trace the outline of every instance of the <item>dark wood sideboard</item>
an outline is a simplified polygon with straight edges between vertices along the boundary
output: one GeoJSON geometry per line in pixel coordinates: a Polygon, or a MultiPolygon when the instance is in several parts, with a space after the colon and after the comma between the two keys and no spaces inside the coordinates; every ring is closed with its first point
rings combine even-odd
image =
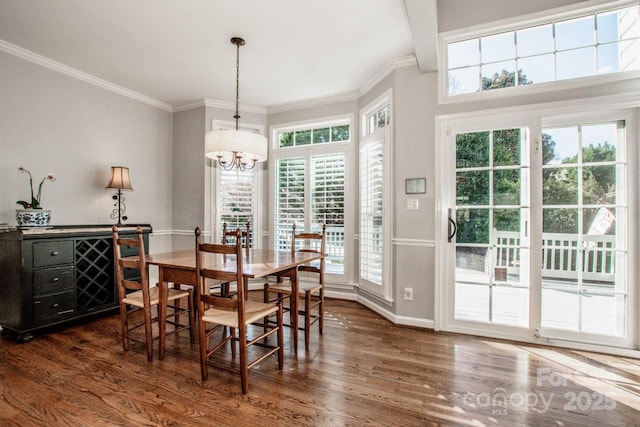
{"type": "MultiPolygon", "coordinates": [[[[0,324],[3,334],[13,334],[19,342],[32,340],[36,331],[115,309],[118,305],[113,253],[112,225],[73,225],[69,226],[57,226],[41,229],[6,229],[0,232],[0,324]]],[[[126,225],[119,228],[120,235],[134,235],[138,225],[126,225]]],[[[149,235],[152,231],[151,226],[146,224],[142,226],[146,253],[149,247],[149,235]]],[[[123,256],[136,255],[137,248],[122,248],[123,256]]],[[[128,279],[139,275],[138,271],[132,270],[126,273],[128,279]]]]}

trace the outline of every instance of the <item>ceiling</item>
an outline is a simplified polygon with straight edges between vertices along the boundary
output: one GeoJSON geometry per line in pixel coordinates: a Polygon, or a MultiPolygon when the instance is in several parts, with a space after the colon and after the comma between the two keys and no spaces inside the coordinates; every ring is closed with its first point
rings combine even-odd
{"type": "Polygon", "coordinates": [[[0,40],[124,88],[176,107],[207,98],[222,101],[235,101],[235,46],[228,41],[234,36],[244,37],[246,45],[240,49],[240,100],[242,104],[268,107],[352,93],[364,86],[393,59],[416,54],[413,40],[434,39],[431,53],[435,52],[435,0],[104,0],[0,0],[0,40]],[[406,9],[416,10],[409,21],[406,9]],[[425,34],[425,22],[432,26],[425,34]],[[424,14],[424,20],[416,19],[418,14],[424,14]],[[425,9],[425,2],[433,7],[425,9]]]}

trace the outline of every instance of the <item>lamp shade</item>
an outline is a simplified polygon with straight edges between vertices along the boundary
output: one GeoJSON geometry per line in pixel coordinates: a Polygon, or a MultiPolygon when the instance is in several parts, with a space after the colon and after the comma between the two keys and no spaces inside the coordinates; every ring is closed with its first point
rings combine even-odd
{"type": "Polygon", "coordinates": [[[111,189],[129,190],[133,190],[130,179],[129,172],[129,168],[120,166],[111,166],[111,177],[109,182],[106,188],[111,189]]]}
{"type": "Polygon", "coordinates": [[[239,130],[217,130],[205,133],[205,156],[215,160],[220,158],[224,161],[228,161],[232,158],[234,153],[242,157],[243,161],[248,162],[261,162],[267,160],[268,148],[268,144],[267,139],[263,136],[255,133],[239,130]]]}

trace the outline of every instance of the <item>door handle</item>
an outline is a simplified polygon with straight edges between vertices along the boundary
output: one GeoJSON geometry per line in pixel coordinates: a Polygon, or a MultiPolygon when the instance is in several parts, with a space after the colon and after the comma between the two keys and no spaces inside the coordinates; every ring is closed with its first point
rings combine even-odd
{"type": "Polygon", "coordinates": [[[457,232],[457,228],[456,221],[453,219],[452,214],[452,208],[448,208],[448,242],[451,242],[454,236],[455,236],[457,232]]]}

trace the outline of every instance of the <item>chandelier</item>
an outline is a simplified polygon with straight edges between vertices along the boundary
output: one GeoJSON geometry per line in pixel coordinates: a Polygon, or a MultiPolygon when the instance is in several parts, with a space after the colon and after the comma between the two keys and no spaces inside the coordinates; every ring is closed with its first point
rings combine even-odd
{"type": "Polygon", "coordinates": [[[236,46],[236,83],[235,118],[235,130],[223,129],[225,130],[213,130],[205,134],[205,156],[217,161],[219,166],[228,171],[236,168],[242,171],[254,168],[257,163],[267,160],[268,146],[267,139],[261,135],[239,129],[239,52],[240,46],[245,45],[245,40],[239,37],[234,37],[229,41],[236,46]]]}

